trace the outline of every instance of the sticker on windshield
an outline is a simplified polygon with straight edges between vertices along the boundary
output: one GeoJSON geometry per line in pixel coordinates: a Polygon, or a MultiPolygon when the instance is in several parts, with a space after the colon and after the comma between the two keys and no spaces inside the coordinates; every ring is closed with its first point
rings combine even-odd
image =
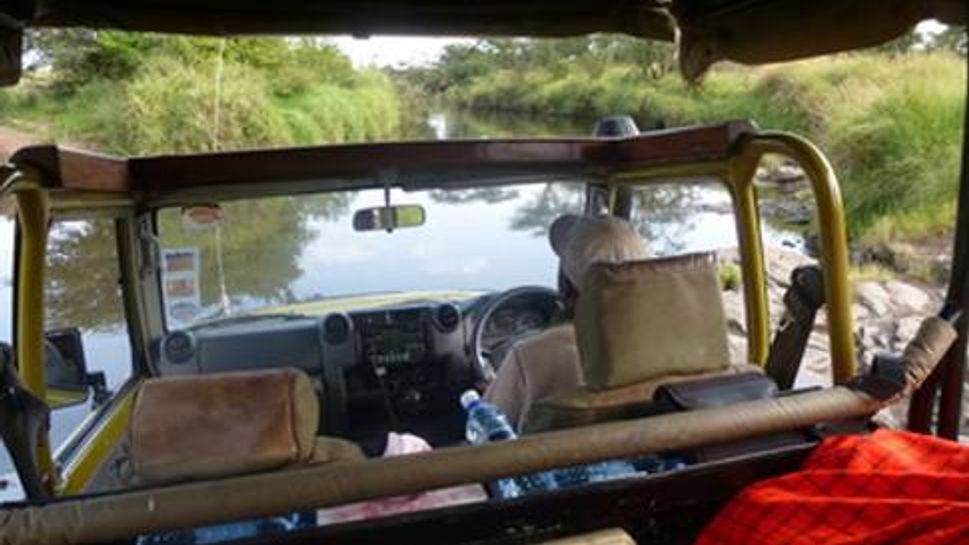
{"type": "Polygon", "coordinates": [[[201,312],[201,300],[199,290],[199,253],[197,248],[173,248],[162,250],[162,278],[166,318],[169,323],[177,322],[184,323],[190,322],[201,312]]]}

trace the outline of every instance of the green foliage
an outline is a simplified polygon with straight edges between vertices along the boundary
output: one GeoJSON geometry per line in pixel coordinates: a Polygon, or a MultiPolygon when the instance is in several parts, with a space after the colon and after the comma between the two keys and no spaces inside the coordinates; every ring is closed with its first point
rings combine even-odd
{"type": "Polygon", "coordinates": [[[740,267],[733,263],[723,263],[719,269],[719,277],[723,290],[728,290],[733,291],[737,290],[741,287],[742,273],[740,267]]]}
{"type": "Polygon", "coordinates": [[[107,151],[128,154],[186,152],[385,139],[397,135],[402,115],[397,87],[384,73],[357,70],[335,47],[317,39],[249,38],[222,39],[76,30],[57,30],[33,33],[31,45],[51,71],[24,89],[0,91],[0,110],[15,120],[42,124],[57,138],[81,141],[107,151]]]}
{"type": "Polygon", "coordinates": [[[832,121],[825,136],[834,158],[844,190],[846,205],[852,233],[861,236],[882,222],[880,229],[886,229],[885,221],[892,223],[898,236],[936,232],[952,223],[952,204],[956,197],[964,101],[965,76],[964,64],[945,54],[902,58],[895,62],[893,74],[884,74],[877,91],[871,89],[864,108],[843,108],[839,118],[832,121]]]}
{"type": "MultiPolygon", "coordinates": [[[[513,80],[516,73],[542,70],[551,76],[564,77],[576,71],[585,74],[595,74],[603,67],[618,63],[633,66],[637,73],[651,77],[659,77],[674,69],[673,46],[619,35],[596,35],[562,39],[539,39],[505,38],[484,39],[465,44],[453,44],[446,47],[433,67],[408,69],[401,74],[403,78],[433,94],[439,94],[455,88],[459,89],[469,84],[493,77],[498,70],[506,80],[513,80]]],[[[530,82],[517,82],[524,86],[530,82]]]]}
{"type": "Polygon", "coordinates": [[[700,86],[690,86],[673,73],[650,74],[627,62],[614,62],[592,68],[577,62],[569,72],[559,73],[543,64],[524,68],[493,68],[491,72],[446,90],[448,101],[467,108],[594,119],[615,113],[633,114],[641,128],[718,122],[733,119],[751,119],[764,128],[787,130],[807,135],[832,158],[843,188],[851,237],[862,238],[878,223],[888,221],[899,236],[931,233],[952,222],[950,203],[954,200],[958,175],[966,73],[964,61],[948,52],[889,54],[876,53],[854,54],[755,69],[727,66],[713,71],[700,86]]]}
{"type": "Polygon", "coordinates": [[[205,150],[228,149],[291,144],[291,138],[282,116],[271,104],[267,83],[261,73],[252,67],[231,61],[224,64],[221,89],[217,90],[215,71],[206,67],[181,64],[169,58],[160,57],[145,65],[127,86],[122,110],[104,118],[108,123],[121,125],[121,129],[111,135],[110,147],[132,154],[162,152],[180,153],[205,150]]]}
{"type": "Polygon", "coordinates": [[[935,36],[928,48],[934,50],[951,51],[966,56],[967,52],[967,33],[965,27],[960,27],[950,26],[935,36]]]}

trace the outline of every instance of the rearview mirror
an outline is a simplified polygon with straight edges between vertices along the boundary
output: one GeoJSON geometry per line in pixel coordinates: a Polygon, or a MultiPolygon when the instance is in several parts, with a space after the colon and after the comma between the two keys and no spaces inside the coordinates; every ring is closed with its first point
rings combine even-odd
{"type": "Polygon", "coordinates": [[[45,366],[45,381],[47,388],[46,403],[53,409],[70,406],[85,402],[93,391],[95,404],[99,404],[106,400],[110,395],[106,387],[106,380],[103,372],[90,373],[87,371],[80,331],[76,327],[45,332],[44,354],[45,366]]]}
{"type": "Polygon", "coordinates": [[[398,228],[415,227],[425,224],[425,209],[419,205],[397,205],[391,206],[367,208],[356,211],[353,218],[353,228],[357,231],[385,230],[389,233],[398,228]]]}

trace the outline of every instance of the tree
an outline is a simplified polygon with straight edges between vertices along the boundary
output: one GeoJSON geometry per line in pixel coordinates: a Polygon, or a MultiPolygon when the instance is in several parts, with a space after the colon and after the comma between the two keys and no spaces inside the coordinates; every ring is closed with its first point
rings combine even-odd
{"type": "Polygon", "coordinates": [[[896,55],[910,52],[924,45],[923,37],[914,29],[896,38],[877,47],[876,50],[891,55],[896,55]]]}
{"type": "Polygon", "coordinates": [[[55,83],[60,91],[68,92],[95,79],[114,79],[126,77],[133,73],[145,55],[162,45],[162,37],[158,35],[108,31],[102,32],[85,29],[46,29],[31,32],[29,42],[30,51],[37,59],[34,65],[51,67],[55,75],[55,83]]]}
{"type": "Polygon", "coordinates": [[[949,26],[942,31],[934,35],[929,44],[929,49],[934,50],[952,51],[963,56],[967,56],[967,36],[965,27],[949,26]]]}

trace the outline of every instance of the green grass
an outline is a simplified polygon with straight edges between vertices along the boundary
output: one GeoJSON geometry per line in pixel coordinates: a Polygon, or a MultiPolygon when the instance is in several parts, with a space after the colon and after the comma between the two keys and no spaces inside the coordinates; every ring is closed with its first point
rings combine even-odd
{"type": "Polygon", "coordinates": [[[742,118],[754,120],[760,127],[800,132],[815,141],[831,158],[842,184],[850,236],[859,243],[889,233],[894,237],[915,237],[930,235],[951,226],[959,165],[966,74],[964,60],[947,53],[895,55],[862,52],[761,68],[728,66],[712,71],[700,86],[689,85],[673,73],[652,80],[635,67],[618,65],[590,68],[579,64],[563,75],[542,68],[512,71],[499,70],[448,90],[447,99],[464,107],[590,118],[619,113],[631,113],[643,127],[707,123],[742,118]]]}
{"type": "Polygon", "coordinates": [[[742,279],[742,273],[740,267],[732,263],[723,263],[719,269],[719,276],[723,291],[724,290],[736,291],[741,287],[742,279]]]}
{"type": "Polygon", "coordinates": [[[374,71],[354,71],[352,77],[335,80],[308,69],[299,85],[292,85],[292,75],[282,84],[270,71],[238,62],[225,61],[221,86],[217,91],[214,63],[185,63],[172,56],[158,55],[145,59],[131,76],[123,79],[92,79],[65,94],[43,80],[28,81],[11,90],[0,90],[0,124],[43,128],[49,137],[115,153],[130,154],[185,153],[204,151],[377,140],[395,137],[400,125],[401,107],[395,84],[384,74],[374,71]]]}

